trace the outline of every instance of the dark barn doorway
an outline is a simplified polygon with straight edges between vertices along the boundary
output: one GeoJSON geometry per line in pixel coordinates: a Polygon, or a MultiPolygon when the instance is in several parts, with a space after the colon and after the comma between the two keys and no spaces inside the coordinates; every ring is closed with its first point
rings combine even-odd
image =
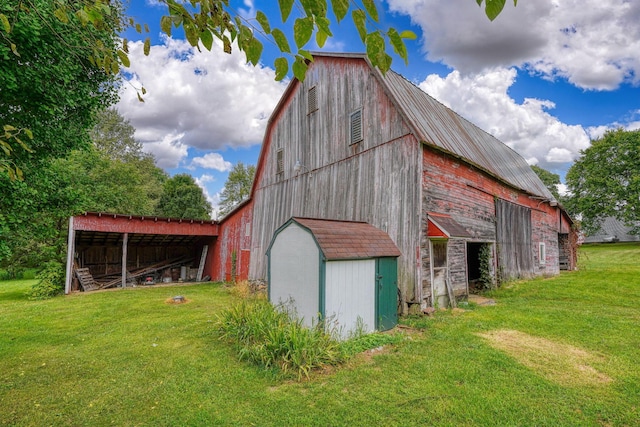
{"type": "MultiPolygon", "coordinates": [[[[467,270],[469,290],[472,293],[483,289],[487,286],[482,283],[483,275],[482,268],[483,270],[482,256],[481,254],[484,247],[490,249],[490,244],[482,242],[467,242],[467,270]]],[[[489,266],[485,266],[486,269],[489,266]]]]}

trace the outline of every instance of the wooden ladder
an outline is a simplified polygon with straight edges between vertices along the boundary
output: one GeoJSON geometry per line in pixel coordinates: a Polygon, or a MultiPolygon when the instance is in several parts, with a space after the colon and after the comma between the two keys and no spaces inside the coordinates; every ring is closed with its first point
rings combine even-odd
{"type": "Polygon", "coordinates": [[[98,285],[91,274],[89,268],[76,268],[75,272],[80,284],[85,292],[87,291],[91,291],[99,289],[98,285]]]}
{"type": "Polygon", "coordinates": [[[457,307],[456,299],[448,277],[445,277],[445,282],[448,294],[449,299],[449,303],[452,309],[453,308],[457,307]]]}
{"type": "Polygon", "coordinates": [[[208,251],[208,245],[204,245],[202,251],[202,253],[200,263],[198,268],[198,272],[196,278],[198,282],[202,281],[203,271],[204,273],[204,268],[206,260],[206,256],[208,251]]]}

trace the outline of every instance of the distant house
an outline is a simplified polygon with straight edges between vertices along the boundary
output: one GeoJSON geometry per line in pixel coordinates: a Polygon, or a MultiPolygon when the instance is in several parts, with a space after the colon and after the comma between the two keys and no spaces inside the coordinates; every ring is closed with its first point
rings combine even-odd
{"type": "MultiPolygon", "coordinates": [[[[365,222],[387,233],[401,251],[398,263],[400,298],[405,310],[411,305],[428,306],[447,303],[450,296],[465,296],[469,290],[469,283],[480,277],[480,255],[484,246],[490,248],[490,273],[503,279],[557,274],[561,268],[575,267],[574,235],[570,218],[522,157],[491,135],[475,126],[428,95],[397,73],[390,71],[383,75],[369,63],[364,55],[315,53],[304,82],[293,79],[271,116],[264,138],[250,200],[236,214],[252,217],[249,278],[267,279],[267,258],[265,254],[276,231],[292,217],[365,222]]],[[[233,211],[221,224],[235,217],[233,211]]]]}
{"type": "Polygon", "coordinates": [[[624,225],[624,222],[612,217],[607,217],[603,222],[598,231],[585,237],[584,243],[601,243],[624,242],[636,242],[640,241],[640,236],[638,235],[631,234],[632,227],[624,225]]]}
{"type": "Polygon", "coordinates": [[[220,221],[209,250],[210,257],[206,265],[213,279],[246,278],[268,280],[268,248],[277,231],[292,217],[367,223],[387,234],[401,252],[397,260],[399,299],[403,313],[410,308],[449,304],[451,299],[467,295],[471,285],[485,272],[500,280],[558,274],[561,268],[575,268],[575,235],[570,218],[522,157],[491,135],[477,127],[431,97],[397,73],[390,71],[383,75],[362,54],[336,54],[316,53],[303,82],[292,80],[270,118],[265,134],[250,198],[220,221]]]}

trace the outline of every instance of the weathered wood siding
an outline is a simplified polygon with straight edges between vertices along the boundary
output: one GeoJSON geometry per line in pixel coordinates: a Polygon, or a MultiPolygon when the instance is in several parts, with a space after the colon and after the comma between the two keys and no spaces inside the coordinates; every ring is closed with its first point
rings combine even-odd
{"type": "MultiPolygon", "coordinates": [[[[421,238],[422,282],[420,298],[425,305],[431,304],[431,286],[429,243],[427,236],[427,212],[435,212],[449,214],[473,236],[465,241],[491,243],[493,247],[494,259],[496,258],[496,199],[513,203],[531,210],[531,236],[528,243],[533,275],[550,275],[559,273],[558,254],[558,233],[567,233],[570,226],[569,222],[560,212],[559,208],[516,190],[458,159],[425,146],[422,157],[423,164],[422,185],[422,223],[421,238]],[[538,251],[540,242],[545,243],[546,259],[542,264],[538,258],[538,251]]],[[[467,288],[467,277],[461,271],[466,269],[466,245],[456,239],[451,239],[449,247],[449,263],[451,283],[455,293],[459,295],[467,288]]],[[[500,265],[495,265],[495,271],[499,271],[500,265]]],[[[515,256],[512,252],[503,256],[515,256]]]]}
{"type": "Polygon", "coordinates": [[[219,281],[243,280],[247,279],[250,259],[252,218],[253,208],[253,204],[248,202],[235,210],[222,220],[219,229],[219,235],[211,252],[209,259],[212,266],[212,280],[219,281]],[[233,262],[234,253],[236,259],[234,267],[233,262]]]}
{"type": "Polygon", "coordinates": [[[252,251],[250,274],[251,278],[266,278],[266,261],[265,252],[276,229],[292,216],[365,221],[387,232],[404,255],[399,258],[399,285],[403,292],[412,300],[417,277],[416,254],[419,247],[421,148],[384,92],[381,86],[364,61],[318,57],[310,66],[304,83],[298,83],[282,102],[267,131],[254,192],[254,201],[252,251]],[[349,120],[351,113],[362,108],[363,140],[356,144],[349,145],[349,120]],[[311,87],[315,88],[318,109],[309,113],[307,94],[311,87]],[[281,174],[277,173],[277,153],[282,149],[283,169],[281,174]],[[297,160],[304,166],[298,175],[293,169],[297,160]]]}

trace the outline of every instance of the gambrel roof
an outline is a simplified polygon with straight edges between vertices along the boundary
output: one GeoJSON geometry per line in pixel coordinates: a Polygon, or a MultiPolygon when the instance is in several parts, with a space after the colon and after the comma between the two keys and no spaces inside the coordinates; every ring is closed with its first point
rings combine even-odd
{"type": "Polygon", "coordinates": [[[286,226],[293,221],[309,230],[314,237],[325,258],[329,260],[366,259],[384,257],[397,257],[402,254],[387,233],[365,222],[332,220],[294,217],[284,225],[286,226]]]}
{"type": "MultiPolygon", "coordinates": [[[[338,53],[312,52],[313,57],[365,60],[417,139],[422,143],[458,158],[467,163],[476,167],[512,187],[544,200],[556,202],[554,197],[527,163],[518,153],[496,138],[473,124],[429,95],[394,71],[389,71],[384,75],[370,64],[365,54],[355,53],[338,53]]],[[[293,78],[268,121],[270,126],[281,111],[287,104],[289,96],[295,89],[299,82],[293,78]]],[[[259,159],[258,170],[262,166],[259,159]]]]}

